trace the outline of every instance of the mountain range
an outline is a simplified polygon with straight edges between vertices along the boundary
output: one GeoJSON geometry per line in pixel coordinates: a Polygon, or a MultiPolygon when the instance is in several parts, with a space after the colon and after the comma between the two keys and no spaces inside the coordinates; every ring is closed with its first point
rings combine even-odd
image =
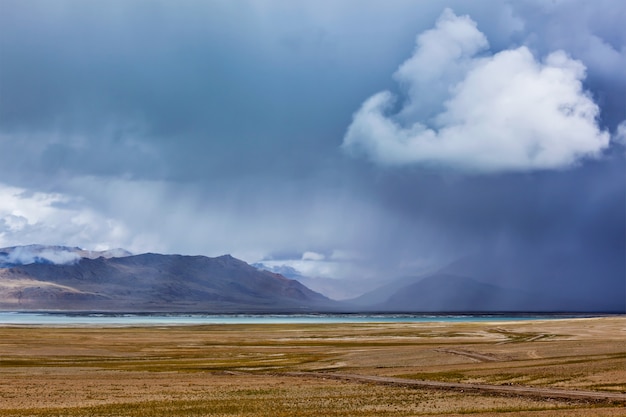
{"type": "MultiPolygon", "coordinates": [[[[149,253],[138,255],[127,255],[123,252],[117,251],[120,256],[81,257],[62,264],[50,262],[49,258],[39,256],[36,262],[20,265],[10,264],[0,270],[0,309],[9,310],[123,311],[130,312],[157,311],[180,312],[187,311],[221,313],[244,312],[297,312],[333,310],[336,306],[335,302],[295,281],[274,273],[259,270],[229,255],[212,258],[201,256],[166,255],[149,253]]],[[[40,253],[56,253],[56,259],[73,257],[59,254],[83,253],[75,248],[55,247],[42,248],[37,246],[0,249],[0,256],[15,260],[14,251],[25,253],[32,249],[40,253]]]]}
{"type": "Polygon", "coordinates": [[[626,312],[626,285],[623,280],[600,274],[592,284],[600,288],[593,291],[586,287],[567,285],[570,278],[591,272],[576,265],[575,261],[558,264],[558,268],[543,261],[530,261],[508,256],[472,256],[461,259],[437,271],[419,276],[390,280],[388,284],[350,300],[336,301],[310,289],[297,279],[254,267],[229,255],[214,257],[153,254],[133,255],[122,249],[99,252],[61,246],[28,245],[0,249],[0,310],[116,311],[133,312],[280,313],[311,312],[611,312],[626,312]]]}

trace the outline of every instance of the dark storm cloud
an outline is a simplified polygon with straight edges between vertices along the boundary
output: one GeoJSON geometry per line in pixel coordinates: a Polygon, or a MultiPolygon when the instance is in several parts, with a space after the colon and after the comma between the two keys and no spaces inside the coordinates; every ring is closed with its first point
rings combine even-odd
{"type": "MultiPolygon", "coordinates": [[[[2,57],[0,116],[5,132],[59,132],[64,138],[39,137],[41,141],[61,140],[67,147],[66,135],[89,135],[89,142],[105,142],[110,148],[127,146],[127,141],[143,141],[156,148],[167,167],[166,175],[188,180],[228,172],[233,175],[249,166],[253,172],[277,170],[281,174],[314,169],[317,160],[336,149],[336,133],[342,129],[363,85],[349,79],[355,65],[369,65],[372,59],[361,53],[341,50],[361,41],[348,40],[338,44],[317,22],[310,22],[305,12],[281,2],[275,7],[270,3],[189,2],[181,5],[168,2],[112,2],[106,7],[84,2],[8,2],[3,2],[2,57]],[[340,101],[334,93],[339,84],[343,90],[340,101]],[[236,167],[231,166],[233,161],[243,161],[236,167]]],[[[152,177],[160,175],[160,171],[152,172],[149,167],[127,163],[124,167],[135,175],[152,177]]],[[[70,157],[65,168],[89,173],[92,164],[73,163],[70,157]]],[[[108,173],[115,174],[117,166],[115,162],[108,173]]],[[[364,74],[365,82],[374,75],[364,74]]],[[[366,16],[363,26],[370,24],[366,16]]]]}
{"type": "MultiPolygon", "coordinates": [[[[625,196],[624,149],[616,140],[616,128],[626,117],[623,98],[626,94],[624,21],[626,8],[621,1],[520,2],[400,1],[293,2],[289,1],[110,1],[1,1],[0,8],[0,244],[57,243],[100,249],[122,246],[135,251],[157,251],[217,255],[228,252],[252,262],[266,258],[305,265],[308,272],[326,277],[389,278],[437,266],[473,251],[489,251],[502,248],[548,254],[559,252],[589,260],[589,265],[610,261],[610,275],[623,277],[625,196]],[[366,99],[381,90],[400,95],[406,92],[392,75],[414,53],[417,36],[433,28],[447,6],[458,16],[468,15],[489,42],[478,58],[526,48],[537,63],[558,49],[586,68],[579,92],[598,106],[597,130],[612,139],[593,159],[583,158],[558,170],[474,175],[412,165],[381,167],[345,156],[340,146],[355,113],[366,99]]],[[[423,99],[442,103],[438,91],[426,90],[423,99]]]]}
{"type": "MultiPolygon", "coordinates": [[[[240,77],[237,73],[252,71],[251,46],[242,41],[237,47],[237,53],[228,53],[233,47],[227,25],[219,17],[225,11],[202,8],[197,13],[173,8],[157,2],[113,3],[112,7],[100,8],[91,3],[71,2],[50,4],[38,3],[40,13],[31,13],[31,4],[19,3],[3,5],[14,12],[2,15],[11,23],[3,26],[3,60],[8,68],[2,70],[4,91],[0,112],[5,129],[16,132],[60,132],[62,144],[80,151],[80,147],[67,142],[67,136],[87,136],[88,144],[108,141],[109,148],[124,147],[127,140],[140,140],[158,148],[165,145],[171,151],[193,147],[191,154],[221,152],[222,147],[245,148],[249,127],[259,124],[262,114],[259,104],[268,95],[263,82],[256,82],[253,77],[240,77]]],[[[82,172],[91,170],[91,163],[84,166],[70,159],[65,167],[82,172]]],[[[131,165],[126,168],[141,176],[151,175],[149,167],[131,165]]],[[[263,73],[262,65],[253,72],[263,73]]],[[[58,138],[41,138],[52,142],[58,138]]]]}
{"type": "Polygon", "coordinates": [[[401,172],[389,173],[379,178],[376,184],[377,193],[390,210],[397,210],[404,215],[428,219],[428,223],[437,225],[438,231],[448,231],[457,240],[465,240],[462,245],[494,245],[521,244],[538,247],[563,246],[589,245],[589,249],[599,249],[602,245],[600,241],[590,242],[602,236],[613,236],[603,244],[607,250],[621,238],[623,243],[624,220],[623,215],[625,189],[623,175],[624,165],[619,154],[600,162],[594,162],[567,172],[543,172],[524,175],[512,174],[497,176],[460,177],[447,178],[435,176],[422,170],[405,170],[401,172]]]}

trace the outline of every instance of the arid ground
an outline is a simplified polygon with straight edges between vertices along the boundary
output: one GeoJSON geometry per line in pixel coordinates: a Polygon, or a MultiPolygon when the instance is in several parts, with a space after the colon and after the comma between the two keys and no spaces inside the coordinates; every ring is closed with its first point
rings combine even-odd
{"type": "Polygon", "coordinates": [[[528,416],[626,416],[626,317],[615,317],[517,322],[354,324],[281,324],[148,327],[80,327],[0,326],[0,416],[417,416],[427,415],[528,416]]]}

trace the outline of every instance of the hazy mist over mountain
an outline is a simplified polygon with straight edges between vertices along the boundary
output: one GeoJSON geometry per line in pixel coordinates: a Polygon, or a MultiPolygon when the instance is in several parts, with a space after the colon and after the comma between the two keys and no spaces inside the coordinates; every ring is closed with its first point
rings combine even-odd
{"type": "MultiPolygon", "coordinates": [[[[43,245],[0,254],[2,270],[25,263],[71,268],[128,253],[106,252],[120,247],[134,254],[154,253],[217,257],[226,254],[273,271],[289,271],[307,285],[335,298],[353,298],[407,276],[413,285],[429,277],[456,277],[450,291],[471,286],[481,297],[503,291],[581,309],[621,309],[626,298],[626,62],[626,2],[617,0],[467,2],[459,0],[340,1],[155,1],[3,0],[0,5],[0,247],[43,245]],[[93,249],[50,251],[43,246],[93,249]]],[[[437,288],[449,287],[442,278],[437,288]]]]}

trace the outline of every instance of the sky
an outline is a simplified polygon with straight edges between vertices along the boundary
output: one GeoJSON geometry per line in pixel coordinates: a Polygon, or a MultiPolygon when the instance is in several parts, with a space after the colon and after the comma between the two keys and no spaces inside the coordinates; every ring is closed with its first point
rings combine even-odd
{"type": "Polygon", "coordinates": [[[290,268],[305,276],[365,284],[432,270],[474,253],[524,253],[531,257],[559,257],[602,266],[613,282],[622,281],[626,271],[626,30],[626,3],[620,0],[417,1],[329,0],[181,1],[0,0],[0,247],[37,243],[74,246],[95,250],[123,247],[135,253],[152,252],[215,256],[227,253],[251,263],[290,268]]]}

